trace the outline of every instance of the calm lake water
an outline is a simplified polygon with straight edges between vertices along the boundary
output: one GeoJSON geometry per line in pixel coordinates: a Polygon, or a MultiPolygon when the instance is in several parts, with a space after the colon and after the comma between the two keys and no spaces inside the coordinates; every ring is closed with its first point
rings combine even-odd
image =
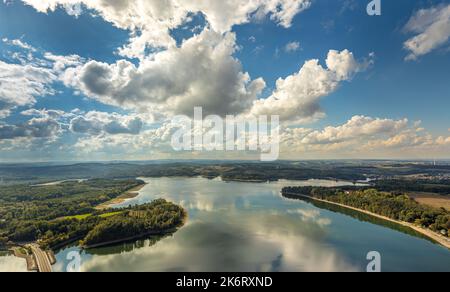
{"type": "Polygon", "coordinates": [[[183,206],[188,211],[189,217],[187,224],[174,234],[163,238],[157,237],[118,246],[81,251],[77,247],[67,248],[57,253],[58,264],[54,268],[58,271],[65,271],[68,263],[67,256],[72,251],[81,252],[81,270],[86,271],[365,271],[368,263],[366,256],[369,251],[378,251],[382,255],[382,271],[450,271],[450,251],[425,239],[399,231],[396,226],[373,220],[369,217],[334,209],[328,206],[316,205],[301,200],[289,200],[281,197],[280,192],[283,186],[311,185],[320,186],[335,186],[349,184],[344,182],[314,180],[303,182],[283,181],[272,183],[249,183],[225,182],[200,178],[153,178],[144,180],[148,183],[142,190],[139,196],[121,205],[146,203],[158,198],[163,198],[183,206]]]}

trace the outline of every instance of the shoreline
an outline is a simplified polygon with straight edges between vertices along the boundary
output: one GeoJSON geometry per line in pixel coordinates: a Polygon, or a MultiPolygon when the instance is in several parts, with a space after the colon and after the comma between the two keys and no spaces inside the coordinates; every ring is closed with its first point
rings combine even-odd
{"type": "Polygon", "coordinates": [[[103,211],[104,210],[111,209],[114,205],[121,204],[131,199],[135,198],[139,195],[141,190],[148,184],[146,183],[143,184],[135,187],[129,190],[123,194],[114,199],[108,201],[101,204],[94,208],[97,210],[103,211]]]}
{"type": "Polygon", "coordinates": [[[450,250],[450,239],[444,237],[430,230],[428,230],[407,222],[397,220],[368,211],[349,206],[342,204],[320,199],[309,196],[296,193],[286,193],[284,194],[295,196],[329,204],[345,208],[378,218],[410,228],[419,233],[431,239],[436,243],[450,250]]]}

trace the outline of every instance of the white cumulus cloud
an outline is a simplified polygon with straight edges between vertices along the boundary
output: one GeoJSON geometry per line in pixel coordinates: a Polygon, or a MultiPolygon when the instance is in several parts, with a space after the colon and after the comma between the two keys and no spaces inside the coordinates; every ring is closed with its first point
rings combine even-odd
{"type": "Polygon", "coordinates": [[[11,111],[19,107],[26,107],[33,106],[36,102],[38,97],[48,96],[56,94],[56,90],[52,87],[56,82],[60,81],[61,74],[68,68],[81,65],[85,60],[77,55],[65,56],[61,56],[46,52],[42,52],[31,45],[22,40],[14,40],[2,39],[9,46],[17,46],[22,51],[13,53],[11,60],[5,61],[0,60],[0,119],[4,118],[10,115],[11,111]],[[26,56],[21,53],[25,52],[26,56]]]}
{"type": "Polygon", "coordinates": [[[139,117],[135,115],[122,115],[115,113],[110,113],[93,111],[85,114],[77,116],[70,121],[70,129],[72,132],[82,134],[99,135],[104,133],[113,135],[122,134],[129,134],[136,135],[140,133],[144,125],[144,121],[139,117]]]}
{"type": "Polygon", "coordinates": [[[52,138],[58,135],[61,131],[61,125],[55,120],[51,118],[33,118],[25,123],[17,125],[12,125],[0,123],[0,140],[13,140],[19,138],[52,138]]]}
{"type": "Polygon", "coordinates": [[[404,29],[407,32],[418,34],[411,38],[404,43],[404,48],[410,52],[406,59],[407,60],[415,60],[419,57],[427,54],[448,42],[450,35],[450,4],[433,7],[428,9],[422,9],[416,12],[409,20],[404,29]]]}

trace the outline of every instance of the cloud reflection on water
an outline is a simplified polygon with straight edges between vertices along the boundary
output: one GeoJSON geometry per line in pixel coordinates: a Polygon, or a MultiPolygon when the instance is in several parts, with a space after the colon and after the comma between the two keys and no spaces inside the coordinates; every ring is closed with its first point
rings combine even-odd
{"type": "Polygon", "coordinates": [[[209,218],[204,217],[200,220],[192,220],[172,238],[166,238],[149,248],[141,248],[129,253],[103,256],[94,256],[92,260],[84,264],[83,269],[87,271],[112,271],[116,270],[147,271],[313,271],[353,271],[358,270],[349,264],[329,246],[320,243],[326,234],[318,225],[307,224],[300,226],[295,218],[274,214],[268,215],[257,213],[240,215],[235,212],[231,212],[218,217],[216,213],[209,218]]]}
{"type": "MultiPolygon", "coordinates": [[[[127,204],[141,204],[161,197],[185,207],[190,215],[186,225],[171,237],[164,238],[156,242],[141,243],[122,250],[118,248],[107,248],[100,251],[87,251],[81,268],[86,271],[272,271],[353,271],[357,270],[330,245],[326,244],[327,227],[332,223],[312,207],[300,202],[288,202],[280,198],[279,193],[282,187],[293,183],[287,181],[269,184],[241,183],[228,183],[200,178],[160,178],[156,179],[145,179],[149,184],[141,190],[139,197],[127,202],[127,204]],[[293,205],[302,208],[288,209],[293,205]]],[[[325,181],[314,181],[322,185],[325,181]]],[[[298,182],[299,186],[308,182],[298,182]]]]}

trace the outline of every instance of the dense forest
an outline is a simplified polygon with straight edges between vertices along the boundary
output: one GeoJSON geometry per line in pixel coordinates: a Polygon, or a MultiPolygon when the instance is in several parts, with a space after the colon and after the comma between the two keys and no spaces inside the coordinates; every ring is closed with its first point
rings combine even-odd
{"type": "Polygon", "coordinates": [[[282,190],[283,196],[290,198],[297,198],[296,194],[304,195],[364,210],[397,220],[403,221],[421,226],[443,234],[448,236],[450,228],[450,213],[444,209],[437,209],[430,207],[421,205],[406,195],[396,192],[384,192],[373,189],[364,189],[358,190],[354,188],[336,188],[314,187],[289,187],[282,190]]]}
{"type": "Polygon", "coordinates": [[[392,179],[390,180],[379,180],[375,182],[376,189],[381,191],[392,192],[418,192],[433,193],[443,195],[450,195],[450,180],[446,179],[436,179],[432,180],[416,179],[413,180],[409,179],[392,179]]]}
{"type": "Polygon", "coordinates": [[[46,243],[55,244],[81,236],[98,224],[102,212],[95,210],[96,206],[115,198],[128,191],[144,183],[138,180],[113,180],[97,179],[80,182],[65,182],[55,185],[39,186],[21,185],[0,187],[0,245],[9,242],[31,242],[39,239],[46,243]],[[63,219],[67,216],[81,215],[88,214],[94,215],[81,221],[76,219],[63,219]]]}
{"type": "Polygon", "coordinates": [[[178,206],[161,199],[144,205],[138,206],[128,209],[120,215],[110,217],[99,222],[87,235],[82,241],[82,245],[87,246],[95,245],[119,240],[151,234],[160,234],[171,230],[181,225],[186,214],[184,210],[178,206]]]}

